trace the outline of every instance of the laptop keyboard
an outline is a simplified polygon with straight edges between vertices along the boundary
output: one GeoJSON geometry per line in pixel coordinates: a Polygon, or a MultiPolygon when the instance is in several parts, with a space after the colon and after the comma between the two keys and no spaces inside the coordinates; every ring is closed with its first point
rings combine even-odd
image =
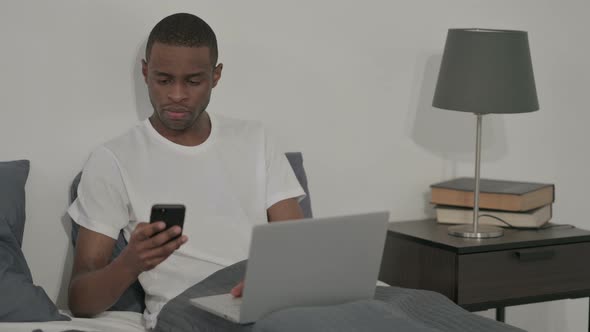
{"type": "Polygon", "coordinates": [[[230,294],[224,294],[220,295],[210,296],[200,298],[190,299],[190,301],[192,304],[205,310],[226,318],[233,321],[238,321],[240,316],[241,306],[242,302],[242,298],[235,298],[230,294]]]}
{"type": "Polygon", "coordinates": [[[242,300],[241,298],[235,298],[231,301],[224,304],[223,312],[225,312],[231,316],[235,317],[239,317],[242,300]]]}

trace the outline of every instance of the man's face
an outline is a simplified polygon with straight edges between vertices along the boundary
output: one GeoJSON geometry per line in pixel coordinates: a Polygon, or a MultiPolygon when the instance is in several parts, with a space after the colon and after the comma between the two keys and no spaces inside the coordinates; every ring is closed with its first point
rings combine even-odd
{"type": "Polygon", "coordinates": [[[155,42],[152,47],[149,60],[142,63],[142,70],[149,92],[149,97],[154,109],[154,120],[159,122],[167,128],[176,131],[184,131],[192,127],[198,117],[206,108],[210,100],[212,88],[216,86],[221,74],[222,65],[215,66],[211,60],[210,49],[206,47],[193,47],[173,46],[155,42]]]}

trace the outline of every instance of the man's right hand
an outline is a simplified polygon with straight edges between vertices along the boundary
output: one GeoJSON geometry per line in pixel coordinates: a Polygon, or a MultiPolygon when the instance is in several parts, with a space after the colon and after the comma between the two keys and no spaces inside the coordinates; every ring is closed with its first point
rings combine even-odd
{"type": "Polygon", "coordinates": [[[175,239],[181,232],[180,226],[174,226],[165,230],[165,222],[157,221],[159,222],[149,223],[142,222],[138,224],[132,233],[128,244],[121,253],[121,259],[125,262],[125,266],[131,269],[134,274],[138,275],[142,272],[151,270],[167,258],[188,240],[187,236],[183,235],[175,239]]]}

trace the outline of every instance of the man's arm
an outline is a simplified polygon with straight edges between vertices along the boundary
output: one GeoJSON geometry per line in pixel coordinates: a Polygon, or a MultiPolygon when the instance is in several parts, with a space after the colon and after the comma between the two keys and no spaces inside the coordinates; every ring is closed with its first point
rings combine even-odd
{"type": "Polygon", "coordinates": [[[116,259],[109,265],[109,261],[115,244],[115,240],[105,235],[80,227],[75,254],[71,280],[69,290],[69,308],[75,316],[90,317],[104,311],[114,304],[123,292],[137,277],[135,273],[122,264],[122,259],[116,259]]]}
{"type": "Polygon", "coordinates": [[[296,198],[290,198],[278,202],[274,204],[269,208],[267,210],[267,217],[269,222],[289,220],[298,219],[302,219],[304,216],[301,208],[296,198]]]}
{"type": "MultiPolygon", "coordinates": [[[[267,217],[269,222],[283,221],[287,220],[302,219],[304,216],[296,198],[290,198],[278,202],[273,205],[267,209],[267,217]]],[[[230,292],[234,297],[241,297],[244,284],[242,280],[240,283],[233,288],[230,292]]]]}
{"type": "Polygon", "coordinates": [[[180,233],[180,227],[173,227],[161,233],[165,226],[163,222],[149,224],[140,222],[132,234],[128,244],[119,256],[109,263],[115,243],[115,240],[105,235],[80,227],[78,236],[71,281],[69,289],[69,308],[75,316],[90,317],[100,313],[111,307],[121,295],[137,278],[140,273],[154,268],[188,240],[185,235],[175,240],[169,241],[180,233]]]}

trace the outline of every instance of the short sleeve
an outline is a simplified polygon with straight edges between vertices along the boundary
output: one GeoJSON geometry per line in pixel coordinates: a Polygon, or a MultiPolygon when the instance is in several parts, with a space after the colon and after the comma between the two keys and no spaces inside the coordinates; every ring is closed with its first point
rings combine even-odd
{"type": "Polygon", "coordinates": [[[121,172],[114,154],[105,147],[100,147],[92,153],[84,167],[78,190],[78,196],[68,209],[68,213],[77,224],[91,230],[105,235],[114,239],[118,238],[120,230],[129,224],[129,200],[121,172]]]}
{"type": "Polygon", "coordinates": [[[302,200],[306,195],[303,189],[297,179],[292,168],[287,159],[284,152],[279,150],[272,136],[270,136],[266,131],[264,135],[265,147],[266,171],[266,210],[279,201],[291,198],[297,198],[298,201],[302,200]]]}

